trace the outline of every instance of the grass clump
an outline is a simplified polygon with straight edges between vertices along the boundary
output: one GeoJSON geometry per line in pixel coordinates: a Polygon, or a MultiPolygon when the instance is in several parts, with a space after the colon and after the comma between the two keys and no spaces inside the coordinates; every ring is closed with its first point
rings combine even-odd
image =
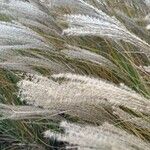
{"type": "Polygon", "coordinates": [[[134,0],[46,0],[8,0],[0,0],[0,103],[0,149],[37,149],[41,150],[52,149],[102,149],[107,150],[111,149],[126,150],[148,150],[150,146],[150,73],[149,69],[150,65],[150,38],[149,25],[150,21],[149,17],[150,11],[148,1],[134,0]]]}

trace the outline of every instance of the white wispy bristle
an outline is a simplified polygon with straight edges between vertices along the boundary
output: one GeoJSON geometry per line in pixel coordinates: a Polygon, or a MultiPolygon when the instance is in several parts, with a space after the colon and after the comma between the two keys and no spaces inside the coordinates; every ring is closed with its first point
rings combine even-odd
{"type": "MultiPolygon", "coordinates": [[[[88,4],[88,3],[83,0],[45,0],[44,2],[40,2],[44,5],[49,9],[53,9],[55,10],[57,8],[69,8],[72,13],[83,14],[90,14],[96,16],[98,16],[96,10],[95,12],[95,8],[93,9],[91,9],[92,6],[88,4]],[[91,6],[90,8],[88,7],[91,6]]],[[[29,0],[31,1],[33,0],[29,0]]]]}
{"type": "MultiPolygon", "coordinates": [[[[0,117],[0,120],[6,119],[17,120],[25,119],[40,118],[42,117],[47,118],[51,118],[56,115],[57,115],[58,112],[54,111],[56,110],[51,110],[43,109],[31,106],[17,106],[2,104],[0,102],[0,115],[2,115],[2,117],[0,117]]],[[[60,111],[59,113],[61,113],[60,111]]]]}
{"type": "Polygon", "coordinates": [[[4,22],[0,21],[0,39],[4,39],[2,40],[0,40],[0,51],[10,49],[29,49],[33,48],[40,49],[50,49],[50,46],[46,44],[46,43],[43,37],[42,37],[35,32],[26,27],[19,23],[14,23],[4,22]]]}
{"type": "Polygon", "coordinates": [[[10,56],[8,55],[2,54],[0,57],[1,58],[3,59],[4,57],[4,60],[0,61],[0,67],[3,68],[13,70],[15,70],[27,72],[30,73],[28,72],[36,73],[36,70],[35,72],[34,67],[40,67],[51,70],[51,72],[55,73],[64,72],[68,69],[67,68],[61,64],[55,62],[45,58],[40,57],[40,58],[29,57],[25,56],[15,56],[10,54],[10,56]]]}
{"type": "Polygon", "coordinates": [[[69,28],[63,30],[63,34],[65,34],[69,36],[87,36],[85,35],[94,36],[99,36],[105,38],[109,38],[113,40],[123,40],[132,44],[139,47],[142,53],[145,53],[149,58],[150,52],[150,45],[132,33],[129,32],[125,27],[125,26],[115,19],[111,17],[110,17],[104,13],[98,15],[102,16],[100,18],[86,15],[75,15],[77,14],[66,15],[64,16],[64,20],[66,20],[69,26],[69,28]]]}
{"type": "Polygon", "coordinates": [[[35,21],[43,23],[47,25],[50,25],[52,21],[52,20],[51,16],[46,13],[38,8],[39,7],[35,6],[30,3],[26,1],[16,0],[8,0],[10,1],[0,2],[0,13],[5,14],[12,17],[12,18],[20,20],[22,18],[27,18],[33,21],[35,21]]]}
{"type": "Polygon", "coordinates": [[[21,100],[25,101],[29,104],[46,108],[50,109],[61,110],[69,110],[68,114],[72,115],[76,115],[80,117],[84,117],[86,119],[90,119],[91,116],[97,119],[105,118],[106,112],[102,109],[107,108],[111,109],[112,106],[117,106],[115,107],[123,106],[135,111],[145,113],[150,113],[150,102],[146,99],[135,92],[123,89],[105,81],[80,75],[72,74],[56,74],[51,76],[58,81],[54,81],[45,77],[39,76],[34,76],[29,80],[23,80],[18,83],[18,86],[20,90],[20,96],[21,100]],[[66,79],[62,82],[61,79],[66,79]],[[61,83],[58,83],[60,79],[61,83]],[[89,113],[92,114],[90,117],[89,113]]]}
{"type": "Polygon", "coordinates": [[[68,48],[61,51],[63,52],[61,53],[66,54],[64,55],[70,58],[79,60],[84,61],[88,61],[101,66],[111,69],[116,69],[117,71],[117,66],[114,64],[108,59],[100,55],[93,52],[89,51],[85,49],[81,49],[81,48],[75,46],[67,45],[66,47],[68,48]]]}
{"type": "Polygon", "coordinates": [[[79,150],[81,150],[85,148],[87,148],[95,150],[101,149],[102,150],[112,149],[117,150],[137,150],[135,149],[147,150],[149,149],[149,145],[138,138],[110,124],[106,123],[105,123],[101,126],[95,127],[97,126],[88,126],[86,125],[82,126],[65,122],[61,122],[60,127],[64,129],[64,134],[56,133],[53,132],[49,130],[43,133],[46,138],[55,138],[59,141],[62,141],[67,142],[70,144],[72,144],[78,147],[79,150]]]}

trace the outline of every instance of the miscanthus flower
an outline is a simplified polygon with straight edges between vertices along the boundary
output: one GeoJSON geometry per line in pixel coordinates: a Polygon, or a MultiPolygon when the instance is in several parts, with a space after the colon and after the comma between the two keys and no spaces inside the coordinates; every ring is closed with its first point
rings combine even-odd
{"type": "Polygon", "coordinates": [[[73,74],[55,74],[51,76],[51,78],[44,77],[36,75],[30,75],[28,79],[21,80],[18,84],[20,91],[19,97],[24,101],[29,104],[37,107],[41,107],[46,109],[59,111],[66,111],[66,113],[72,116],[77,116],[85,120],[101,122],[105,120],[112,120],[109,113],[113,113],[113,110],[118,107],[122,106],[126,108],[130,109],[136,112],[140,112],[145,114],[149,114],[150,106],[149,100],[132,91],[133,90],[127,90],[123,88],[116,86],[113,84],[100,79],[92,78],[85,76],[73,74]]]}
{"type": "Polygon", "coordinates": [[[75,147],[80,150],[84,149],[97,150],[99,149],[104,150],[108,150],[112,149],[117,150],[127,150],[125,149],[132,150],[140,149],[143,150],[147,150],[149,149],[149,145],[138,138],[108,123],[104,123],[103,125],[97,127],[97,126],[80,125],[68,123],[63,121],[62,123],[61,121],[60,127],[64,129],[64,133],[56,133],[49,130],[48,130],[44,132],[44,136],[47,138],[54,138],[60,141],[68,142],[69,144],[74,145],[71,147],[75,147]]]}

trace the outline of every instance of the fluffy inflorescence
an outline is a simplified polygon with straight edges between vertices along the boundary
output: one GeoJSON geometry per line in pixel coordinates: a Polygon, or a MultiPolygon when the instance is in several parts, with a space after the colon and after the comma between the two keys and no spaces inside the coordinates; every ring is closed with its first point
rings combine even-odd
{"type": "Polygon", "coordinates": [[[69,36],[73,35],[74,36],[83,36],[87,35],[92,36],[99,36],[105,38],[110,38],[114,40],[123,40],[127,42],[129,42],[137,46],[142,50],[140,51],[144,53],[149,57],[150,50],[149,52],[150,47],[149,44],[142,40],[138,37],[135,35],[131,33],[117,20],[108,16],[102,12],[102,16],[99,18],[93,17],[86,15],[65,15],[64,18],[69,24],[69,28],[64,30],[63,33],[68,35],[69,36]]]}
{"type": "Polygon", "coordinates": [[[123,89],[105,81],[80,75],[72,74],[53,74],[51,80],[45,77],[39,76],[34,76],[28,80],[23,80],[18,83],[18,86],[20,90],[20,95],[21,100],[25,101],[29,104],[36,106],[38,106],[49,109],[62,110],[68,110],[68,114],[77,113],[79,116],[85,113],[86,111],[87,115],[93,111],[95,115],[101,114],[102,108],[118,107],[122,106],[135,111],[144,113],[149,114],[150,104],[148,100],[136,93],[131,90],[127,90],[123,89]]]}
{"type": "Polygon", "coordinates": [[[82,150],[87,148],[93,150],[91,149],[97,150],[99,149],[104,150],[108,150],[112,149],[117,150],[127,150],[125,149],[132,150],[140,149],[143,150],[147,150],[149,149],[149,145],[136,137],[110,124],[106,123],[105,123],[101,126],[96,127],[92,126],[83,125],[83,126],[78,125],[65,122],[61,122],[60,127],[64,129],[64,134],[56,133],[53,132],[49,130],[45,132],[44,131],[44,136],[48,138],[55,138],[60,141],[69,142],[67,143],[72,144],[77,147],[82,150]]]}

